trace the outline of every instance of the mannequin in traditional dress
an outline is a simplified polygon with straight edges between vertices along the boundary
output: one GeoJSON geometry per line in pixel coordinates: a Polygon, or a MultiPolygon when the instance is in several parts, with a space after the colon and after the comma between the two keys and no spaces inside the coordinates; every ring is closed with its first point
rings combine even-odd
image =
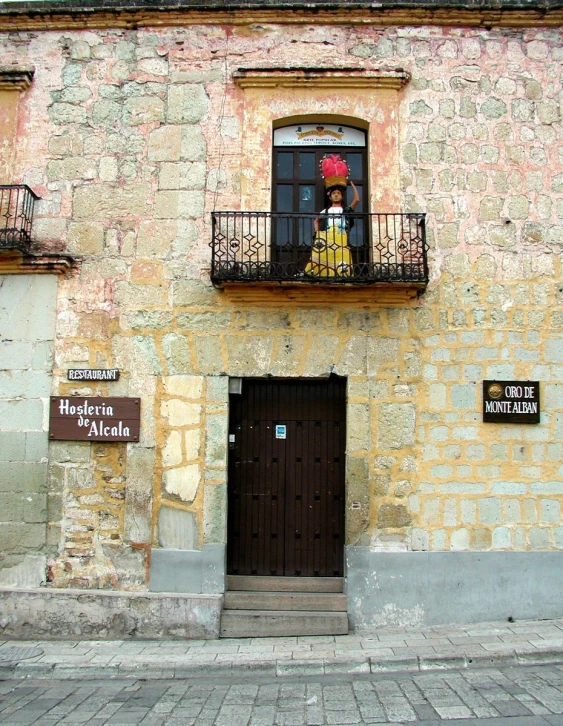
{"type": "Polygon", "coordinates": [[[330,202],[329,206],[321,211],[321,216],[314,220],[315,235],[310,260],[305,269],[305,274],[320,277],[348,277],[353,274],[352,259],[348,244],[348,234],[353,222],[348,215],[354,211],[360,200],[358,191],[352,180],[350,183],[354,193],[353,198],[349,206],[344,206],[348,173],[348,167],[345,161],[337,154],[331,154],[324,157],[321,162],[321,173],[325,182],[326,192],[330,202]]]}

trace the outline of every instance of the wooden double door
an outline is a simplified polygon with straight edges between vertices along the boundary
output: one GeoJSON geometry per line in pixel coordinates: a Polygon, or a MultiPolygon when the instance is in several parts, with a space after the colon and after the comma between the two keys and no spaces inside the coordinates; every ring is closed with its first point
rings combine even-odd
{"type": "Polygon", "coordinates": [[[344,379],[332,377],[325,381],[253,380],[243,380],[242,393],[230,396],[228,530],[228,574],[270,576],[343,576],[344,516],[345,431],[346,409],[344,379]]]}

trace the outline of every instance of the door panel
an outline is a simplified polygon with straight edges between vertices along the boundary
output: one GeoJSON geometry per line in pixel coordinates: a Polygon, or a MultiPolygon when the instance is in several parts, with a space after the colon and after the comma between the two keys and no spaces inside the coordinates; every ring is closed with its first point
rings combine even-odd
{"type": "Polygon", "coordinates": [[[344,519],[345,384],[345,380],[334,377],[327,381],[243,381],[243,394],[231,396],[230,432],[236,439],[230,446],[229,467],[228,574],[256,575],[341,576],[343,565],[344,519]],[[286,425],[286,439],[276,438],[276,424],[286,425]]]}

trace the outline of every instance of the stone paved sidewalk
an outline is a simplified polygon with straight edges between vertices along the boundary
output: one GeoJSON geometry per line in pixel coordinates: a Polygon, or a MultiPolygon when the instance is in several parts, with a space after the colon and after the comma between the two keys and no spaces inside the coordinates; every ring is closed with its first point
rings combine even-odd
{"type": "Polygon", "coordinates": [[[200,676],[256,675],[269,676],[384,673],[389,672],[411,672],[493,666],[552,664],[563,663],[563,618],[553,620],[481,623],[464,626],[439,626],[423,628],[381,628],[377,632],[337,636],[289,637],[205,640],[35,641],[0,641],[0,678],[139,678],[164,679],[200,676]]]}

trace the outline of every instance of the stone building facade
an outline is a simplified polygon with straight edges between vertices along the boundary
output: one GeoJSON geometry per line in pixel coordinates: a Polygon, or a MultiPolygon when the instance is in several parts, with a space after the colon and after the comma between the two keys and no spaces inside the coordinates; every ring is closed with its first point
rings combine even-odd
{"type": "Polygon", "coordinates": [[[563,467],[563,242],[562,43],[560,10],[539,7],[499,12],[450,8],[439,17],[433,3],[421,3],[416,15],[386,2],[377,14],[364,2],[306,9],[287,3],[189,8],[189,3],[153,12],[131,2],[111,13],[93,1],[83,13],[78,3],[0,4],[3,127],[3,184],[26,184],[38,195],[32,229],[37,270],[10,252],[0,254],[0,452],[1,632],[14,633],[37,607],[44,633],[64,631],[55,609],[77,612],[72,632],[81,632],[74,590],[99,616],[98,632],[216,635],[226,572],[230,380],[343,378],[346,386],[345,561],[350,618],[354,628],[561,614],[563,467]],[[363,196],[364,212],[425,213],[429,276],[425,289],[387,285],[212,285],[211,278],[211,215],[214,210],[270,211],[272,207],[272,152],[274,129],[299,124],[335,123],[365,130],[369,166],[363,196]],[[138,443],[48,441],[49,395],[140,397],[142,430],[138,443]],[[540,381],[540,424],[483,423],[482,380],[540,381]],[[66,376],[69,368],[120,369],[117,382],[75,382],[66,376]],[[25,89],[9,81],[15,71],[34,76],[25,89]]]}

